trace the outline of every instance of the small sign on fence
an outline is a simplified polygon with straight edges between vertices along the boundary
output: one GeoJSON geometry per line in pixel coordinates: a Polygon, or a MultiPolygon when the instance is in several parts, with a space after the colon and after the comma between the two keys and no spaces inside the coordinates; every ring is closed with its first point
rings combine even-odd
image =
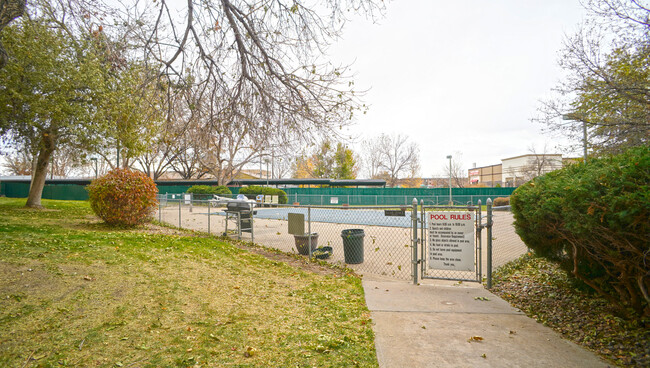
{"type": "Polygon", "coordinates": [[[453,212],[445,211],[443,212],[428,212],[427,217],[429,225],[428,253],[427,266],[430,269],[435,269],[465,271],[474,271],[474,266],[475,258],[474,254],[475,248],[475,214],[472,212],[453,212]]]}
{"type": "Polygon", "coordinates": [[[385,216],[404,217],[405,215],[405,210],[385,210],[385,216]]]}
{"type": "Polygon", "coordinates": [[[330,197],[330,204],[338,204],[338,197],[330,197]]]}

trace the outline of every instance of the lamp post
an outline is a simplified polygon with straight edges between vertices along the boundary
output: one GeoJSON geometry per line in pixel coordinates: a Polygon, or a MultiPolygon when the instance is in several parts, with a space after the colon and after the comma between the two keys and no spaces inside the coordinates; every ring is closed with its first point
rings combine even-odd
{"type": "Polygon", "coordinates": [[[89,160],[94,161],[94,167],[95,175],[95,179],[97,179],[98,175],[98,159],[95,157],[93,157],[89,160]]]}
{"type": "Polygon", "coordinates": [[[448,154],[447,159],[449,159],[449,192],[450,202],[449,200],[450,205],[453,205],[452,190],[452,156],[448,154]]]}

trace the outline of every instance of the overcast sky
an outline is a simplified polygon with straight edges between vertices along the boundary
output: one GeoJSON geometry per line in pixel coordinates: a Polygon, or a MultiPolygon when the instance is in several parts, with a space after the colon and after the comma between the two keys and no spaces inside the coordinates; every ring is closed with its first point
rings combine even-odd
{"type": "Polygon", "coordinates": [[[461,156],[464,168],[502,163],[501,159],[529,153],[530,147],[535,146],[539,153],[547,143],[549,153],[554,153],[557,141],[541,132],[542,125],[530,121],[537,113],[539,101],[551,95],[551,90],[563,76],[557,60],[565,35],[573,33],[586,13],[577,0],[459,0],[449,1],[427,0],[403,0],[388,3],[385,17],[376,21],[356,17],[347,25],[342,39],[330,48],[330,58],[336,63],[353,64],[357,89],[369,89],[363,101],[371,106],[369,112],[359,118],[349,132],[362,138],[385,133],[398,133],[407,135],[419,144],[421,152],[421,176],[426,177],[443,175],[448,155],[461,156]]]}

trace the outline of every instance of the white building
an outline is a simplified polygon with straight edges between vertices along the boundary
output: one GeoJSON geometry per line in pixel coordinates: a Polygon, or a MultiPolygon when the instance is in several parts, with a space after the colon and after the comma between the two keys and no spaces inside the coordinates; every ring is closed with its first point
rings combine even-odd
{"type": "Polygon", "coordinates": [[[508,187],[517,186],[532,179],[532,178],[563,168],[562,154],[527,154],[525,155],[502,159],[502,181],[503,185],[508,187]]]}

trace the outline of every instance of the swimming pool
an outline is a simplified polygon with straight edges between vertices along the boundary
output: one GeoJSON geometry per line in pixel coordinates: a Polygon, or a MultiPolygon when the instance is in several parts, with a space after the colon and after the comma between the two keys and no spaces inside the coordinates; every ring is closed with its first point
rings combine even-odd
{"type": "MultiPolygon", "coordinates": [[[[335,223],[363,225],[407,228],[412,226],[411,211],[405,211],[405,216],[386,216],[384,210],[356,209],[341,209],[311,208],[311,222],[335,223]]],[[[266,219],[287,220],[289,213],[294,213],[303,214],[308,221],[308,208],[259,208],[254,218],[266,219]]]]}

